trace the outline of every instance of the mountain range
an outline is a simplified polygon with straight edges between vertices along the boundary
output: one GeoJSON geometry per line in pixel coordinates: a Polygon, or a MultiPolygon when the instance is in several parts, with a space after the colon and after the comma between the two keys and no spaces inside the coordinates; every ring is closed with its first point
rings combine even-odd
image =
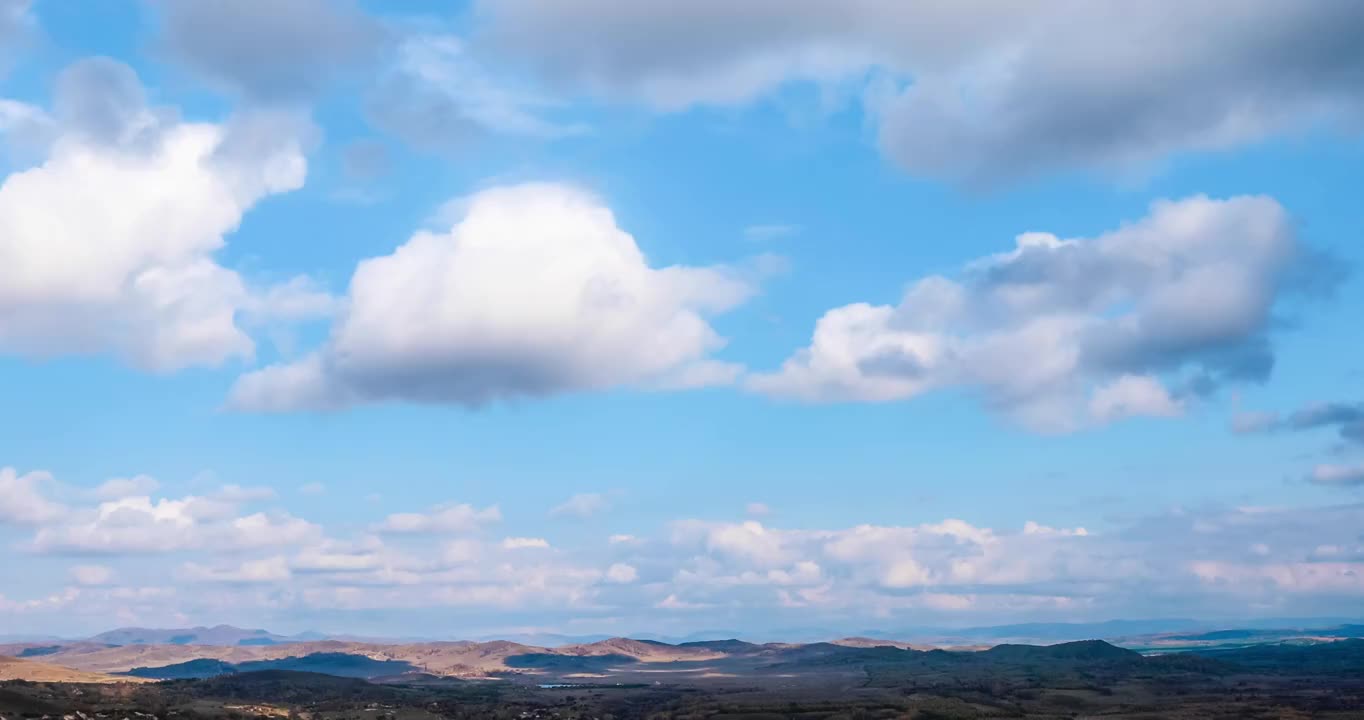
{"type": "MultiPolygon", "coordinates": [[[[1101,628],[1081,625],[1012,626],[958,632],[951,653],[931,644],[862,636],[812,643],[756,643],[734,638],[669,643],[656,640],[619,637],[555,645],[539,645],[508,640],[412,642],[316,639],[316,633],[290,636],[228,626],[169,629],[124,628],[73,641],[47,641],[0,644],[0,656],[13,656],[6,666],[13,677],[84,673],[90,678],[120,677],[147,680],[193,679],[269,670],[298,671],[365,679],[400,677],[460,678],[523,677],[572,681],[607,678],[631,681],[704,677],[743,677],[817,667],[826,673],[878,663],[929,668],[960,668],[963,663],[1013,663],[1075,661],[1113,661],[1150,655],[1200,653],[1210,659],[1221,653],[1264,648],[1320,645],[1364,636],[1364,623],[1310,629],[1237,628],[1131,635],[1112,643],[1094,639],[1046,645],[989,642],[990,635],[1063,635],[1101,628]]],[[[1101,629],[1108,632],[1138,631],[1150,627],[1139,623],[1103,623],[1101,629]]]]}
{"type": "MultiPolygon", "coordinates": [[[[1147,639],[1204,636],[1205,640],[1215,637],[1214,633],[1241,634],[1266,638],[1306,636],[1364,625],[1364,618],[1270,618],[1225,622],[1175,618],[1072,623],[1031,623],[953,628],[922,626],[893,629],[864,629],[851,632],[820,628],[794,628],[755,632],[730,629],[703,630],[683,635],[667,635],[642,632],[628,635],[634,639],[679,644],[739,638],[752,642],[817,642],[844,637],[856,637],[943,647],[977,646],[1004,643],[1054,643],[1097,638],[1125,646],[1142,646],[1147,639]]],[[[210,627],[166,628],[123,627],[86,637],[63,637],[31,634],[0,634],[0,645],[31,644],[63,645],[82,642],[105,645],[176,645],[259,646],[326,641],[336,641],[378,644],[407,644],[447,640],[439,637],[391,637],[345,633],[303,632],[288,636],[263,629],[248,629],[222,624],[210,627]]],[[[617,636],[603,633],[571,635],[543,632],[468,636],[464,639],[480,642],[507,641],[533,646],[552,647],[591,644],[617,636]]]]}

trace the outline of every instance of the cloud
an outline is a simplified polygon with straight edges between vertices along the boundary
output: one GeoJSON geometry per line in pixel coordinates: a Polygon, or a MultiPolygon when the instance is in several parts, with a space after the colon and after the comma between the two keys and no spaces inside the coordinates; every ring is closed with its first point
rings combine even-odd
{"type": "Polygon", "coordinates": [[[544,538],[514,537],[506,537],[501,544],[503,549],[510,550],[539,549],[546,549],[550,548],[550,544],[544,538]]]}
{"type": "Polygon", "coordinates": [[[672,557],[673,581],[657,591],[667,607],[748,606],[800,608],[807,618],[813,612],[898,613],[1014,617],[1046,610],[1051,613],[1100,608],[1100,614],[1151,613],[1157,608],[1212,609],[1229,600],[1285,606],[1295,596],[1347,605],[1364,593],[1363,566],[1338,549],[1356,546],[1361,505],[1315,508],[1177,510],[1140,519],[1099,534],[1082,528],[1056,528],[1029,521],[1020,529],[980,527],[959,519],[909,526],[864,525],[822,529],[784,529],[757,524],[686,521],[675,530],[671,543],[682,555],[672,557]],[[1142,587],[1139,607],[1122,598],[1142,587]]]}
{"type": "Polygon", "coordinates": [[[1323,428],[1334,429],[1344,442],[1364,445],[1364,403],[1354,402],[1329,402],[1311,404],[1285,415],[1274,412],[1243,412],[1233,417],[1232,426],[1234,431],[1241,434],[1265,432],[1308,431],[1323,428]]]}
{"type": "Polygon", "coordinates": [[[890,158],[912,173],[976,182],[988,182],[1072,167],[1130,170],[1179,151],[1218,150],[1336,120],[1349,128],[1360,121],[1364,95],[1356,81],[1364,56],[1354,39],[1364,28],[1364,10],[1352,4],[1260,0],[1205,3],[1171,12],[1164,6],[1107,0],[1078,4],[1056,0],[1003,6],[987,2],[929,3],[865,0],[834,4],[820,0],[694,1],[681,8],[664,0],[481,0],[476,6],[486,45],[510,62],[523,65],[564,88],[674,111],[700,104],[735,105],[750,102],[796,82],[867,85],[867,109],[878,121],[881,147],[890,158]]]}
{"type": "Polygon", "coordinates": [[[631,236],[618,227],[612,212],[591,195],[567,186],[543,183],[491,188],[464,200],[464,216],[447,232],[419,232],[392,254],[361,261],[352,279],[346,309],[322,349],[295,363],[271,366],[242,377],[231,391],[228,406],[245,411],[333,410],[360,404],[393,401],[480,406],[491,402],[621,386],[660,385],[702,363],[725,343],[704,317],[731,309],[755,292],[752,274],[731,267],[651,267],[631,236]]]}
{"type": "Polygon", "coordinates": [[[0,137],[4,142],[0,149],[6,150],[0,160],[6,163],[0,167],[9,170],[27,167],[42,160],[58,129],[55,120],[41,108],[24,102],[0,98],[0,137]]]}
{"type": "Polygon", "coordinates": [[[31,0],[1,0],[0,5],[0,40],[6,48],[21,34],[32,21],[29,14],[32,4],[31,0]]]}
{"type": "Polygon", "coordinates": [[[108,584],[114,577],[113,570],[106,566],[96,565],[77,565],[70,568],[70,575],[77,584],[83,586],[96,586],[108,584]]]}
{"type": "Polygon", "coordinates": [[[551,509],[550,515],[555,517],[568,516],[582,518],[586,518],[603,511],[609,507],[609,501],[605,495],[598,493],[580,493],[572,496],[566,501],[551,509]]]}
{"type": "Polygon", "coordinates": [[[1357,487],[1364,486],[1364,464],[1349,465],[1329,464],[1321,464],[1313,468],[1308,478],[1311,483],[1325,486],[1346,487],[1357,487]]]}
{"type": "MultiPolygon", "coordinates": [[[[529,611],[549,626],[596,620],[639,629],[666,626],[673,611],[684,611],[695,629],[728,619],[760,633],[798,622],[851,630],[870,623],[981,622],[1146,615],[1207,616],[1232,605],[1277,613],[1343,613],[1364,598],[1363,506],[1359,503],[1295,508],[1182,508],[1102,524],[1098,529],[1033,522],[990,526],[955,517],[932,522],[787,527],[753,520],[733,522],[691,518],[653,527],[620,542],[574,544],[543,537],[480,538],[479,531],[501,518],[488,511],[452,505],[391,522],[404,532],[373,533],[344,524],[327,530],[353,534],[336,537],[305,520],[261,513],[245,515],[239,506],[210,495],[175,499],[128,498],[70,510],[39,525],[31,549],[80,553],[121,552],[117,574],[101,564],[69,568],[70,585],[45,586],[41,576],[0,603],[0,615],[23,613],[26,621],[65,622],[74,606],[90,616],[180,617],[209,622],[229,611],[258,616],[350,617],[373,611],[397,612],[411,624],[466,609],[499,623],[529,611]],[[173,553],[181,580],[216,584],[211,593],[121,584],[125,579],[163,571],[168,555],[139,556],[140,551],[173,553]],[[420,532],[451,534],[436,541],[420,532]]],[[[395,628],[412,633],[421,625],[395,628]]]]}
{"type": "Polygon", "coordinates": [[[52,483],[51,475],[44,472],[33,472],[21,475],[12,467],[2,467],[0,471],[0,523],[24,525],[37,525],[61,517],[67,512],[66,508],[45,498],[42,493],[42,486],[52,483]]]}
{"type": "Polygon", "coordinates": [[[284,513],[259,512],[247,515],[238,513],[240,501],[230,492],[217,496],[188,496],[178,499],[131,496],[103,502],[92,508],[75,508],[39,526],[30,544],[32,550],[39,553],[112,554],[135,553],[159,553],[192,550],[217,552],[236,551],[301,544],[317,540],[322,533],[319,526],[284,513]]]}
{"type": "Polygon", "coordinates": [[[262,102],[298,101],[321,91],[342,72],[360,69],[379,55],[387,34],[376,20],[366,15],[351,0],[292,0],[286,4],[265,0],[235,0],[229,3],[182,0],[156,0],[152,3],[160,12],[160,43],[166,55],[220,88],[262,102]]]}
{"type": "Polygon", "coordinates": [[[627,584],[635,582],[639,576],[636,568],[628,564],[622,563],[613,563],[608,569],[605,576],[608,582],[619,584],[627,584]]]}
{"type": "Polygon", "coordinates": [[[516,87],[510,80],[496,77],[472,55],[461,38],[447,34],[416,33],[403,38],[388,69],[371,92],[367,112],[376,125],[419,147],[440,149],[460,146],[486,133],[544,139],[550,139],[583,133],[587,129],[579,124],[565,124],[546,119],[545,114],[557,109],[558,104],[550,99],[516,87]]]}
{"type": "Polygon", "coordinates": [[[745,506],[745,511],[748,515],[757,517],[761,516],[765,516],[771,513],[771,509],[767,504],[759,502],[750,502],[745,506]]]}
{"type": "Polygon", "coordinates": [[[1266,380],[1275,360],[1269,336],[1274,311],[1301,289],[1289,281],[1304,251],[1282,206],[1263,196],[1217,200],[1196,196],[1182,200],[1155,202],[1146,218],[1096,237],[1065,239],[1036,231],[1018,236],[1014,250],[969,262],[956,279],[933,275],[913,282],[897,306],[858,303],[829,310],[816,324],[811,344],[787,359],[778,371],[749,376],[746,386],[755,392],[813,402],[881,402],[907,399],[939,388],[962,387],[978,392],[987,405],[1036,430],[1063,430],[1131,415],[1176,415],[1189,395],[1210,392],[1223,383],[1266,380]]]}
{"type": "Polygon", "coordinates": [[[1099,422],[1109,422],[1123,418],[1143,416],[1154,417],[1173,417],[1183,413],[1182,402],[1171,397],[1169,391],[1155,378],[1149,376],[1123,375],[1114,381],[1095,390],[1090,402],[1090,414],[1099,422]]]}
{"type": "Polygon", "coordinates": [[[261,301],[282,291],[254,289],[236,272],[217,263],[214,257],[250,207],[267,196],[297,189],[304,182],[307,125],[279,114],[240,116],[220,125],[177,121],[171,112],[146,106],[143,89],[131,69],[108,59],[90,59],[73,64],[59,76],[55,96],[54,136],[41,165],[8,175],[0,185],[0,350],[34,356],[111,351],[137,367],[165,372],[193,365],[217,365],[230,358],[250,358],[255,344],[238,323],[238,314],[267,313],[261,301]]]}
{"type": "Polygon", "coordinates": [[[292,570],[302,572],[345,573],[374,570],[382,566],[385,561],[381,543],[368,543],[356,546],[333,542],[326,542],[305,548],[294,557],[290,563],[292,570]]]}
{"type": "Polygon", "coordinates": [[[95,497],[105,500],[110,500],[139,495],[149,495],[159,488],[159,482],[153,477],[146,475],[137,475],[129,478],[112,478],[99,485],[94,491],[95,497]]]}
{"type": "Polygon", "coordinates": [[[235,566],[223,567],[207,567],[193,562],[185,563],[181,568],[183,575],[191,580],[198,581],[234,583],[272,583],[289,581],[292,576],[287,559],[283,555],[259,560],[246,561],[235,566]]]}
{"type": "Polygon", "coordinates": [[[318,482],[311,482],[303,485],[298,488],[299,494],[315,497],[325,494],[326,490],[326,486],[322,483],[318,482]]]}
{"type": "Polygon", "coordinates": [[[22,46],[34,30],[36,23],[31,13],[32,0],[0,0],[0,77],[3,77],[12,58],[13,49],[22,46]]]}
{"type": "Polygon", "coordinates": [[[486,524],[494,523],[501,520],[501,512],[496,505],[479,510],[468,504],[457,504],[436,507],[427,513],[399,513],[389,515],[379,527],[380,531],[390,533],[465,533],[474,531],[486,524]]]}

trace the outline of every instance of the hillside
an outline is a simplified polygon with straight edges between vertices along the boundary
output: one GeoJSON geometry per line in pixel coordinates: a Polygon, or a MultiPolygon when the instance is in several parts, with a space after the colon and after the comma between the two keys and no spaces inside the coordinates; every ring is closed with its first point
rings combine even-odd
{"type": "Polygon", "coordinates": [[[23,680],[33,682],[88,683],[102,684],[124,682],[143,682],[136,678],[119,677],[97,673],[86,672],[59,665],[0,656],[0,681],[15,680],[23,680]]]}

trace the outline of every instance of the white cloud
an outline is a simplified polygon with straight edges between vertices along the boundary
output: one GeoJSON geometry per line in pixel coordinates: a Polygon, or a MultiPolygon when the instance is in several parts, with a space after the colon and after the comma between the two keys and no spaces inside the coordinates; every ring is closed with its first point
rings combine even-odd
{"type": "Polygon", "coordinates": [[[112,478],[99,485],[94,491],[95,497],[105,500],[113,500],[132,496],[149,495],[159,488],[159,482],[153,477],[146,475],[137,475],[129,478],[112,478]]]}
{"type": "Polygon", "coordinates": [[[740,558],[764,568],[786,563],[792,560],[791,550],[785,543],[786,536],[781,532],[768,529],[759,522],[751,521],[740,523],[706,523],[694,521],[687,521],[676,524],[674,534],[674,542],[684,543],[701,539],[709,551],[740,558]]]}
{"type": "Polygon", "coordinates": [[[654,608],[668,610],[699,610],[708,608],[714,606],[711,604],[691,602],[680,599],[676,594],[670,594],[654,604],[654,608]]]}
{"type": "Polygon", "coordinates": [[[694,0],[681,7],[667,0],[483,0],[477,5],[489,46],[564,87],[673,111],[699,104],[736,105],[766,96],[793,82],[866,86],[866,110],[878,120],[883,152],[913,173],[980,182],[1075,167],[1127,171],[1179,151],[1215,150],[1307,128],[1323,120],[1354,128],[1364,112],[1364,96],[1355,78],[1364,56],[1353,41],[1364,28],[1364,10],[1351,3],[1304,3],[1287,0],[1200,3],[1178,7],[1112,0],[1078,3],[1064,1],[914,3],[895,0],[756,0],[742,3],[694,0]]]}
{"type": "Polygon", "coordinates": [[[304,548],[293,558],[290,564],[292,569],[303,572],[350,572],[374,570],[382,566],[385,558],[381,552],[383,548],[382,543],[373,542],[355,546],[333,542],[325,542],[304,548]]]}
{"type": "Polygon", "coordinates": [[[484,132],[535,138],[554,138],[586,132],[586,126],[574,123],[561,123],[548,119],[547,115],[559,109],[553,99],[516,87],[509,79],[497,77],[469,52],[464,40],[454,35],[417,33],[407,36],[397,45],[391,65],[378,83],[369,102],[369,114],[378,125],[418,146],[439,148],[463,145],[484,132]]]}
{"type": "Polygon", "coordinates": [[[618,584],[627,584],[635,582],[639,576],[637,570],[634,566],[624,563],[613,563],[608,569],[605,576],[607,581],[618,584]]]}
{"type": "Polygon", "coordinates": [[[223,498],[190,496],[179,499],[162,498],[154,501],[149,496],[131,496],[103,502],[93,508],[79,508],[63,514],[59,520],[40,525],[31,543],[32,550],[47,553],[69,552],[84,553],[150,553],[186,550],[229,551],[302,544],[320,538],[321,528],[304,520],[282,513],[257,513],[243,516],[238,514],[238,502],[229,496],[223,498]]]}
{"type": "MultiPolygon", "coordinates": [[[[77,552],[173,551],[183,580],[218,583],[211,593],[122,585],[122,580],[164,570],[168,557],[119,557],[118,574],[100,564],[70,567],[70,591],[35,583],[0,603],[0,613],[67,613],[72,606],[101,617],[189,617],[209,622],[225,613],[335,613],[410,610],[412,619],[465,607],[486,615],[534,609],[549,623],[594,617],[645,628],[667,619],[662,611],[685,610],[703,627],[727,618],[759,630],[797,620],[854,624],[961,618],[978,620],[1118,616],[1161,609],[1197,616],[1237,603],[1292,613],[1295,608],[1354,608],[1364,594],[1364,559],[1358,536],[1364,510],[1358,503],[1323,507],[1175,510],[1093,529],[1031,521],[1015,527],[990,527],[956,518],[916,524],[862,524],[793,528],[761,523],[684,520],[611,543],[576,545],[537,537],[482,538],[476,534],[434,539],[400,532],[333,538],[303,519],[240,512],[240,506],[209,496],[176,499],[124,498],[50,518],[35,531],[34,549],[77,552]]],[[[475,533],[488,522],[487,511],[448,506],[395,524],[403,529],[475,533]]]]}
{"type": "Polygon", "coordinates": [[[379,527],[379,531],[391,533],[465,533],[472,532],[487,524],[495,523],[501,520],[500,510],[495,505],[479,510],[468,503],[439,506],[426,513],[402,513],[390,514],[379,527]]]}
{"type": "Polygon", "coordinates": [[[245,561],[235,566],[218,568],[204,566],[193,562],[185,563],[182,567],[182,573],[191,580],[215,582],[240,583],[263,583],[284,582],[290,580],[292,576],[287,559],[282,556],[277,556],[258,560],[245,561]]]}
{"type": "Polygon", "coordinates": [[[1364,486],[1364,463],[1352,465],[1332,464],[1318,464],[1309,475],[1309,481],[1317,485],[1344,487],[1357,487],[1364,486]]]}
{"type": "Polygon", "coordinates": [[[298,488],[298,492],[303,495],[310,496],[319,496],[325,494],[326,490],[326,486],[322,483],[318,482],[311,482],[303,485],[298,488]]]}
{"type": "Polygon", "coordinates": [[[759,502],[751,502],[746,505],[745,511],[749,516],[764,516],[770,514],[771,510],[767,504],[759,502]]]}
{"type": "Polygon", "coordinates": [[[1262,592],[1266,585],[1284,593],[1335,593],[1364,594],[1364,563],[1326,562],[1310,562],[1251,564],[1217,561],[1196,561],[1190,564],[1190,569],[1197,578],[1211,587],[1230,592],[1262,592]]]}
{"type": "Polygon", "coordinates": [[[42,486],[51,484],[52,478],[50,474],[43,472],[33,472],[21,475],[13,467],[2,467],[0,471],[0,523],[27,525],[38,525],[61,517],[67,512],[66,508],[47,499],[42,492],[42,486]]]}
{"type": "Polygon", "coordinates": [[[608,509],[609,504],[605,495],[598,493],[580,493],[572,496],[566,501],[551,509],[550,516],[568,516],[582,518],[586,518],[608,509]]]}
{"type": "Polygon", "coordinates": [[[484,190],[464,201],[465,215],[446,233],[419,232],[392,254],[361,261],[352,279],[346,310],[323,348],[297,363],[272,366],[242,377],[233,389],[228,405],[241,410],[276,411],[335,409],[357,404],[397,400],[477,406],[494,401],[626,385],[660,384],[702,362],[724,343],[703,317],[735,307],[754,291],[746,273],[727,267],[650,267],[632,237],[618,228],[613,214],[593,196],[563,185],[529,184],[484,190]]]}
{"type": "Polygon", "coordinates": [[[303,149],[310,127],[292,116],[273,114],[242,116],[222,125],[181,122],[171,112],[147,106],[141,85],[131,69],[108,59],[91,59],[72,65],[59,77],[54,102],[54,134],[41,165],[7,175],[0,186],[0,349],[34,356],[111,351],[140,368],[165,371],[253,356],[254,342],[237,323],[237,312],[251,312],[276,290],[255,290],[236,272],[218,264],[214,257],[248,210],[264,197],[300,188],[307,170],[303,149]]]}
{"type": "Polygon", "coordinates": [[[1176,415],[1183,401],[1164,383],[1179,382],[1183,391],[1207,392],[1222,382],[1266,379],[1274,360],[1268,337],[1272,310],[1296,289],[1289,279],[1302,253],[1284,209],[1268,197],[1239,197],[1220,201],[1200,197],[1154,203],[1147,218],[1093,238],[1062,239],[1045,233],[1020,234],[1014,250],[967,263],[959,279],[931,275],[912,284],[898,306],[855,304],[829,310],[816,324],[811,344],[788,359],[778,371],[750,376],[746,385],[756,392],[814,402],[903,400],[940,387],[964,387],[978,392],[989,405],[1034,428],[1054,431],[1135,414],[1176,415]]]}
{"type": "Polygon", "coordinates": [[[1097,388],[1091,397],[1089,410],[1092,417],[1101,422],[1109,422],[1123,418],[1140,416],[1161,417],[1173,417],[1183,413],[1183,403],[1171,397],[1165,386],[1154,377],[1125,374],[1110,383],[1097,388]]]}
{"type": "Polygon", "coordinates": [[[112,569],[106,566],[96,565],[77,565],[70,568],[70,575],[77,584],[84,586],[93,586],[106,585],[112,580],[114,575],[112,569]]]}
{"type": "Polygon", "coordinates": [[[551,546],[545,539],[541,538],[519,537],[506,537],[501,544],[503,549],[510,550],[537,549],[547,549],[551,546]]]}

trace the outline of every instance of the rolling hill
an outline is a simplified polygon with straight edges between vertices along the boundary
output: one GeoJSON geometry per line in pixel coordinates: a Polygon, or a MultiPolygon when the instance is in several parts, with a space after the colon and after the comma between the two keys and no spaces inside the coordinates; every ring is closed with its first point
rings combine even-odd
{"type": "Polygon", "coordinates": [[[119,677],[105,674],[86,672],[59,665],[0,656],[0,681],[13,680],[22,680],[32,682],[86,683],[101,684],[124,682],[142,682],[137,678],[119,677]]]}

